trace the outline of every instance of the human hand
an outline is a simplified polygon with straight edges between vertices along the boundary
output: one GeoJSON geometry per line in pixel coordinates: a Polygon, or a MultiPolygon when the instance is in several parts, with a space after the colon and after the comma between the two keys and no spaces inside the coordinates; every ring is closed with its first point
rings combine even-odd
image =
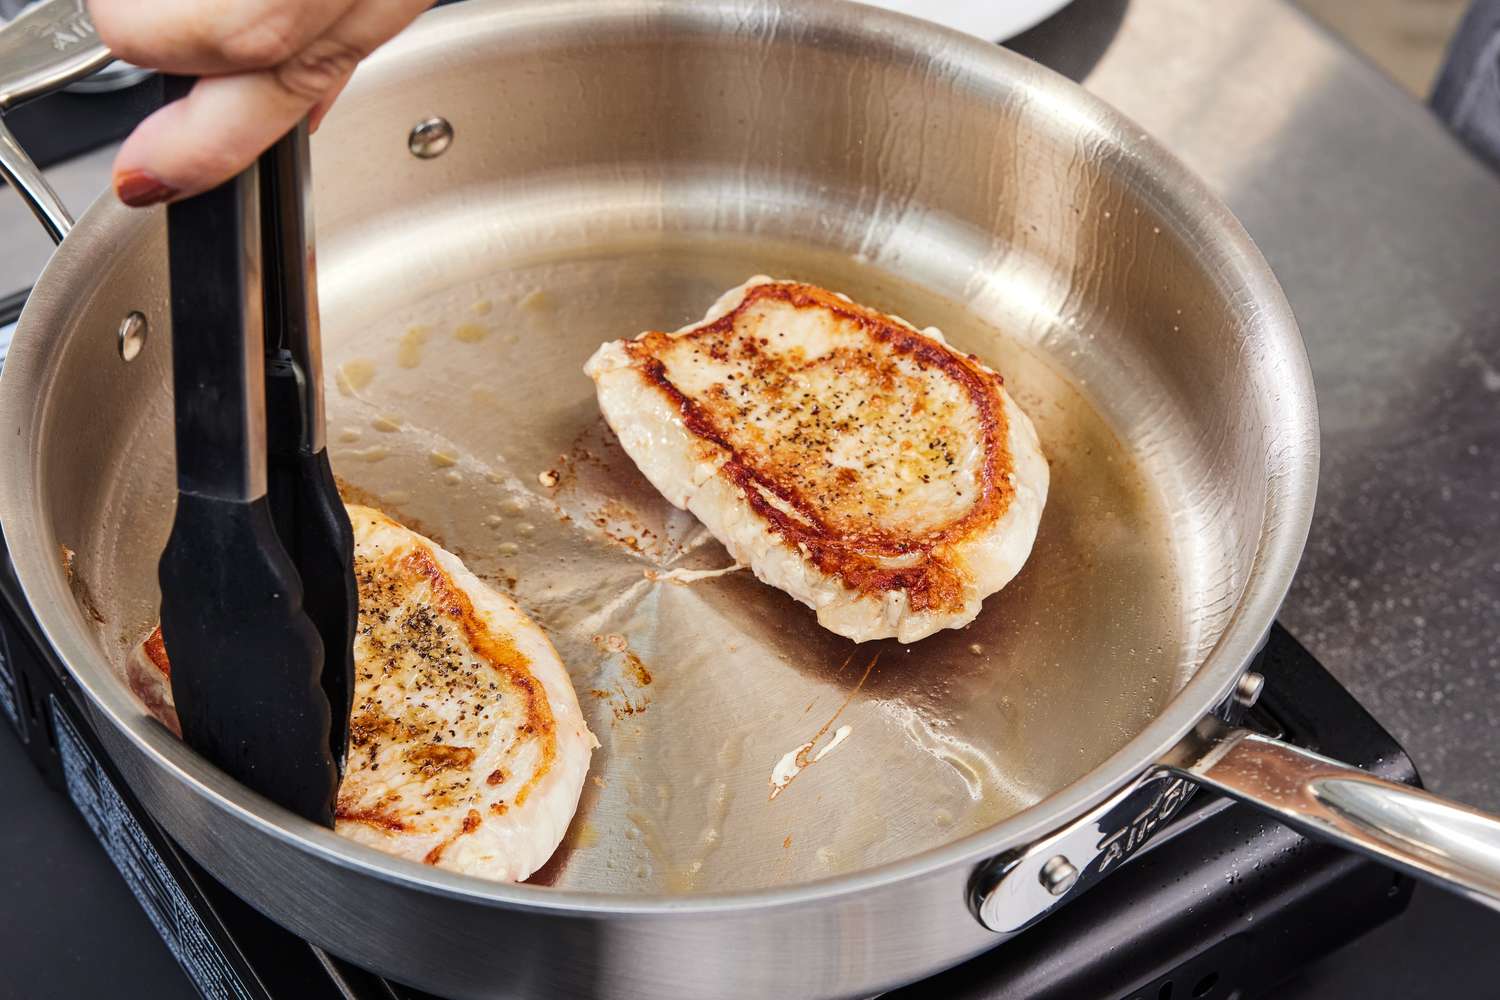
{"type": "Polygon", "coordinates": [[[396,34],[433,2],[430,0],[91,0],[87,3],[98,34],[116,56],[131,63],[167,72],[200,77],[188,96],[163,107],[140,124],[124,143],[113,166],[113,185],[120,200],[131,206],[150,205],[202,193],[237,174],[309,113],[314,128],[350,78],[358,62],[396,34]]]}

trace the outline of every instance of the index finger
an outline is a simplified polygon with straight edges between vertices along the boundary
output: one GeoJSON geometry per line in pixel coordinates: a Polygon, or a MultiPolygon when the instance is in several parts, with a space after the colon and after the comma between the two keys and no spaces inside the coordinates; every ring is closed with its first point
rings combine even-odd
{"type": "Polygon", "coordinates": [[[98,33],[113,54],[127,62],[175,74],[210,75],[269,68],[285,61],[330,27],[356,4],[355,0],[115,0],[88,0],[88,7],[98,33]]]}

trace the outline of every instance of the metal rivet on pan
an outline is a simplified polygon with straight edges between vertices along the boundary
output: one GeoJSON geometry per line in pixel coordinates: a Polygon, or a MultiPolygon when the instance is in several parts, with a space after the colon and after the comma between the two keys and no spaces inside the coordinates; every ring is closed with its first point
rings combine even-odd
{"type": "Polygon", "coordinates": [[[1264,688],[1264,676],[1255,672],[1247,672],[1240,677],[1234,692],[1234,700],[1244,708],[1250,708],[1257,702],[1264,688]]]}
{"type": "Polygon", "coordinates": [[[118,347],[121,358],[126,362],[133,361],[143,350],[149,330],[147,321],[143,314],[138,311],[131,311],[121,322],[118,329],[118,347]]]}
{"type": "Polygon", "coordinates": [[[1053,896],[1059,896],[1067,892],[1077,881],[1079,873],[1075,866],[1064,856],[1059,854],[1049,859],[1039,871],[1039,881],[1053,896]]]}
{"type": "Polygon", "coordinates": [[[444,153],[452,143],[454,132],[450,123],[442,117],[434,116],[417,123],[410,131],[408,141],[409,150],[415,156],[425,159],[434,158],[444,153]]]}

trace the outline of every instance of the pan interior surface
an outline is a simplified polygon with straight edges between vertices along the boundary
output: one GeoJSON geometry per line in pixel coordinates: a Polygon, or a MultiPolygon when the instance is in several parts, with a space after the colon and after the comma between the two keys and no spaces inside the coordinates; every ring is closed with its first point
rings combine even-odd
{"type": "MultiPolygon", "coordinates": [[[[431,29],[377,56],[359,75],[314,142],[320,279],[331,457],[348,493],[431,535],[539,620],[567,663],[600,749],[565,843],[534,884],[634,895],[725,892],[815,881],[914,856],[990,828],[1091,772],[1153,721],[1212,652],[1251,577],[1267,511],[1278,418],[1231,253],[1213,248],[1218,220],[1161,197],[1149,163],[1119,151],[1118,122],[1047,104],[1031,70],[1007,55],[1012,79],[989,78],[935,53],[916,64],[897,39],[826,33],[810,40],[671,6],[657,18],[598,18],[588,37],[552,31],[545,6],[480,5],[465,27],[487,44],[463,45],[431,29]],[[760,273],[816,283],[944,334],[997,369],[1037,427],[1052,473],[1050,496],[1030,563],[970,626],[918,642],[852,644],[818,628],[811,611],[742,572],[686,584],[649,579],[648,571],[724,568],[730,559],[694,519],[659,498],[611,438],[580,366],[600,342],[695,321],[723,290],[760,273]],[[432,161],[410,155],[407,129],[437,112],[453,122],[453,147],[432,161]],[[772,771],[807,744],[827,753],[772,798],[772,771]]],[[[52,494],[72,496],[50,527],[76,555],[73,591],[103,653],[117,664],[155,616],[155,562],[170,523],[171,469],[166,337],[156,337],[121,388],[98,384],[128,414],[97,434],[94,478],[46,457],[40,474],[52,494]]],[[[161,275],[125,295],[101,291],[83,310],[102,328],[124,306],[166,316],[161,275]]],[[[51,426],[90,426],[87,393],[49,398],[51,426]]],[[[135,259],[164,259],[159,224],[132,237],[135,259]]]]}
{"type": "MultiPolygon", "coordinates": [[[[388,292],[401,278],[361,267],[329,275],[330,439],[335,470],[355,493],[453,547],[478,574],[509,593],[544,625],[569,667],[592,728],[603,744],[570,835],[539,881],[570,887],[651,893],[752,888],[816,879],[899,859],[988,827],[1086,772],[1141,728],[1175,692],[1192,661],[1193,625],[1179,580],[1180,555],[1151,468],[1115,433],[1062,365],[939,295],[835,250],[720,234],[603,238],[595,236],[538,259],[491,262],[458,253],[451,266],[474,275],[420,300],[388,292]],[[695,520],[660,498],[614,442],[578,364],[597,343],[648,328],[673,329],[698,317],[719,292],[756,273],[794,275],[945,331],[955,344],[995,365],[1036,424],[1052,464],[1053,488],[1034,554],[1020,578],[989,601],[975,624],[906,646],[890,641],[855,645],[819,628],[811,611],[744,572],[685,584],[650,580],[647,571],[719,569],[732,560],[695,520]],[[815,758],[844,726],[846,738],[771,798],[773,770],[806,743],[815,758]]],[[[554,238],[569,226],[546,219],[554,238]]]]}

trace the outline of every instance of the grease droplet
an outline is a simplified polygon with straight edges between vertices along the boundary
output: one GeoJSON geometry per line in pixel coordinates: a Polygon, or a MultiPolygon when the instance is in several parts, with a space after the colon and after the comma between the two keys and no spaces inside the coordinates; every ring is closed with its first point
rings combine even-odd
{"type": "Polygon", "coordinates": [[[367,387],[375,376],[375,367],[372,361],[360,357],[345,362],[338,367],[335,380],[340,393],[346,396],[352,396],[367,387]]]}
{"type": "Polygon", "coordinates": [[[551,296],[545,289],[536,289],[522,298],[518,304],[524,310],[535,312],[547,311],[553,308],[553,301],[551,296]]]}
{"type": "Polygon", "coordinates": [[[397,362],[402,368],[417,368],[421,362],[421,349],[430,336],[430,328],[423,325],[417,325],[409,328],[402,336],[398,344],[397,355],[397,362]]]}

